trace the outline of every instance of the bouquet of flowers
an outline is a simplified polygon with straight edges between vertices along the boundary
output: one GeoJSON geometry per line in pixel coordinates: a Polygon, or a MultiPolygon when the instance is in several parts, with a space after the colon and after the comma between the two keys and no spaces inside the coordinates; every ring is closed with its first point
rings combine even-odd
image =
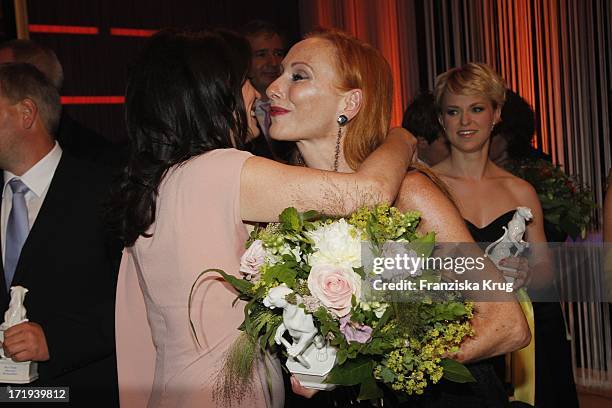
{"type": "MultiPolygon", "coordinates": [[[[362,244],[377,254],[384,254],[386,242],[410,243],[412,250],[422,256],[428,256],[434,249],[434,233],[421,235],[416,232],[421,215],[414,211],[403,213],[396,208],[381,204],[373,208],[362,208],[346,219],[323,218],[315,211],[300,213],[295,208],[287,208],[279,216],[280,221],[253,232],[241,261],[242,279],[214,269],[238,291],[241,299],[246,300],[245,319],[241,327],[244,333],[230,353],[226,363],[226,389],[221,391],[228,395],[241,387],[236,386],[236,381],[248,381],[254,360],[259,353],[282,345],[286,350],[288,367],[304,385],[326,390],[332,385],[360,385],[359,399],[373,399],[383,395],[378,384],[383,383],[395,391],[407,394],[422,394],[429,384],[435,384],[442,378],[458,382],[474,381],[471,375],[463,365],[446,357],[456,351],[465,337],[473,334],[470,322],[474,304],[462,300],[457,292],[433,296],[420,292],[400,301],[384,298],[364,300],[362,294],[368,290],[365,280],[371,272],[362,262],[362,244]]],[[[419,279],[429,279],[426,271],[419,271],[419,279]]]]}
{"type": "Polygon", "coordinates": [[[559,167],[545,160],[540,159],[536,160],[527,159],[517,162],[512,161],[504,167],[511,173],[527,181],[535,188],[542,205],[545,220],[553,226],[557,232],[566,234],[575,240],[578,236],[585,238],[587,229],[592,221],[593,210],[597,208],[591,191],[574,178],[570,177],[559,167]]]}

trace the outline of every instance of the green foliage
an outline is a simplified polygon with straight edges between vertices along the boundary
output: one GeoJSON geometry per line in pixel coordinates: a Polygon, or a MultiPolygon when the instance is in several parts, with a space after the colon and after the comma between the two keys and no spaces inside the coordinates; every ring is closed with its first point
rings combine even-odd
{"type": "Polygon", "coordinates": [[[508,171],[530,183],[535,189],[541,202],[545,220],[552,224],[557,231],[567,234],[574,239],[580,236],[584,237],[587,229],[592,221],[593,211],[597,206],[592,193],[589,188],[566,174],[561,168],[541,159],[537,160],[528,159],[517,162],[510,162],[505,166],[508,171]]]}
{"type": "Polygon", "coordinates": [[[370,400],[380,398],[383,396],[383,392],[377,384],[376,380],[372,375],[360,383],[360,390],[359,394],[357,398],[359,400],[370,400]]]}
{"type": "Polygon", "coordinates": [[[411,211],[403,213],[396,208],[385,204],[380,204],[372,208],[364,207],[353,213],[348,222],[364,232],[366,236],[363,238],[373,242],[376,246],[380,247],[385,241],[412,241],[418,237],[416,232],[420,219],[420,213],[416,211],[411,211]]]}
{"type": "Polygon", "coordinates": [[[228,404],[232,402],[239,402],[248,395],[253,386],[253,372],[257,355],[257,346],[247,334],[241,334],[229,348],[222,368],[216,384],[215,384],[219,399],[228,404]]]}
{"type": "Polygon", "coordinates": [[[319,329],[324,337],[333,337],[332,344],[336,345],[340,345],[343,340],[345,345],[346,343],[340,331],[338,321],[334,319],[328,311],[323,307],[321,307],[313,313],[313,315],[319,325],[319,329]]]}
{"type": "Polygon", "coordinates": [[[288,284],[286,285],[291,288],[295,285],[297,273],[295,269],[297,262],[293,261],[286,261],[274,265],[269,267],[263,277],[263,279],[266,283],[271,284],[275,282],[288,284]]]}
{"type": "Polygon", "coordinates": [[[192,320],[191,319],[191,311],[194,292],[200,279],[206,274],[211,273],[218,273],[240,293],[246,297],[250,295],[253,285],[249,282],[245,280],[239,279],[231,275],[225,273],[223,270],[211,268],[200,273],[196,278],[190,290],[188,301],[188,313],[191,332],[199,347],[200,345],[196,330],[192,320]]]}
{"type": "Polygon", "coordinates": [[[450,359],[443,359],[440,364],[444,371],[443,377],[448,380],[459,383],[475,382],[476,381],[469,370],[462,364],[454,360],[450,359]]]}
{"type": "Polygon", "coordinates": [[[462,302],[449,301],[451,302],[437,302],[425,307],[421,308],[420,312],[420,316],[423,321],[429,323],[441,321],[450,321],[460,319],[468,314],[468,311],[465,304],[462,302]]]}
{"type": "Polygon", "coordinates": [[[425,257],[429,257],[432,253],[434,249],[435,245],[435,232],[430,232],[423,236],[413,239],[407,246],[414,251],[418,256],[425,257]]]}
{"type": "Polygon", "coordinates": [[[280,214],[279,219],[280,222],[283,227],[288,230],[292,230],[296,232],[301,231],[302,223],[300,219],[299,214],[295,208],[291,207],[287,208],[280,214]]]}

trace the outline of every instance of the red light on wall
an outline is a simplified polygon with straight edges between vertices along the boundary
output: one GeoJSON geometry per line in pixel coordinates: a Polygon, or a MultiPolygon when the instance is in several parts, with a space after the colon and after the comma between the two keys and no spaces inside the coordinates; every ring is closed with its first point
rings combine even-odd
{"type": "Polygon", "coordinates": [[[74,26],[52,25],[43,25],[29,24],[28,28],[31,33],[39,33],[62,34],[92,35],[99,35],[99,31],[98,27],[86,26],[74,26]]]}
{"type": "Polygon", "coordinates": [[[125,96],[61,96],[61,101],[62,105],[81,105],[104,104],[124,104],[125,100],[125,96]]]}
{"type": "Polygon", "coordinates": [[[116,36],[121,36],[142,37],[149,37],[156,33],[158,30],[142,29],[120,28],[110,28],[110,34],[116,36]]]}

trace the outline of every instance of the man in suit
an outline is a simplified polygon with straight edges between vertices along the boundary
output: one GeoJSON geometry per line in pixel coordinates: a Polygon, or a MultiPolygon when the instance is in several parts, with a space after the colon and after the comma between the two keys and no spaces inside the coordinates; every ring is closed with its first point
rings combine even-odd
{"type": "MultiPolygon", "coordinates": [[[[126,151],[124,145],[114,144],[96,132],[77,121],[64,110],[61,115],[57,131],[55,136],[62,149],[77,158],[97,163],[115,170],[119,168],[125,160],[126,151]]],[[[53,50],[31,40],[17,39],[0,43],[0,63],[17,62],[29,63],[33,65],[44,74],[60,93],[63,86],[64,80],[63,67],[53,50]]]]}
{"type": "Polygon", "coordinates": [[[281,142],[270,139],[269,133],[270,121],[270,116],[269,112],[270,102],[266,94],[267,87],[281,75],[281,64],[286,52],[286,42],[281,32],[276,26],[269,22],[261,20],[251,20],[240,30],[248,41],[251,48],[251,65],[249,73],[249,79],[261,96],[255,103],[255,113],[261,133],[260,135],[253,135],[247,142],[245,148],[255,155],[288,162],[294,150],[294,143],[281,142]]]}
{"type": "Polygon", "coordinates": [[[59,122],[61,107],[57,90],[41,72],[29,63],[0,64],[0,161],[2,196],[0,214],[2,261],[0,265],[0,314],[8,308],[9,287],[19,285],[29,289],[25,299],[28,321],[5,330],[3,346],[5,355],[16,361],[38,361],[39,379],[30,385],[37,386],[69,386],[71,406],[118,406],[114,346],[114,299],[119,251],[105,231],[102,211],[109,184],[107,173],[64,152],[53,136],[59,122]]]}

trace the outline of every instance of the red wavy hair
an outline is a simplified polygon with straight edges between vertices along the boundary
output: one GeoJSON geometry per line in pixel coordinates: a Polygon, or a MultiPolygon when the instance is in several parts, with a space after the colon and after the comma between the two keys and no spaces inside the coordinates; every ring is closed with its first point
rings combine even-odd
{"type": "Polygon", "coordinates": [[[336,50],[336,56],[335,63],[339,81],[335,86],[341,91],[348,91],[352,89],[362,89],[362,102],[359,112],[346,126],[344,137],[344,155],[349,166],[354,170],[364,161],[366,157],[382,143],[388,132],[390,121],[393,91],[393,81],[390,66],[381,53],[371,45],[357,39],[342,31],[335,29],[319,29],[307,35],[306,38],[319,38],[329,41],[336,50]]]}

